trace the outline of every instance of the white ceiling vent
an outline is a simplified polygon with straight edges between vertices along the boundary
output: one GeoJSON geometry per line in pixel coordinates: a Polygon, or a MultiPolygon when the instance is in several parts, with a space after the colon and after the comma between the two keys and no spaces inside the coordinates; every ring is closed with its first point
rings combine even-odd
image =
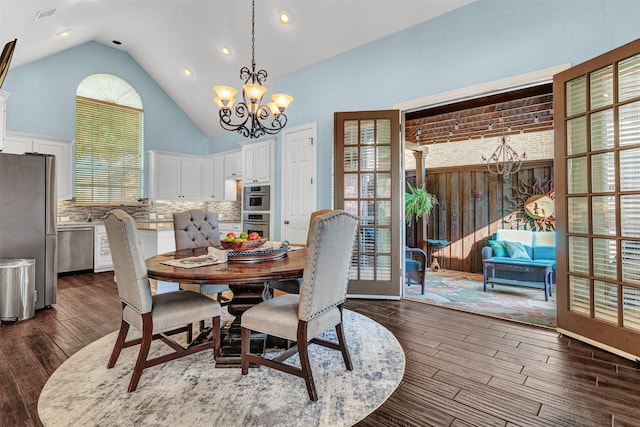
{"type": "Polygon", "coordinates": [[[51,8],[53,9],[50,9],[38,11],[34,19],[34,21],[38,21],[42,19],[50,17],[54,15],[57,9],[55,8],[51,8]]]}

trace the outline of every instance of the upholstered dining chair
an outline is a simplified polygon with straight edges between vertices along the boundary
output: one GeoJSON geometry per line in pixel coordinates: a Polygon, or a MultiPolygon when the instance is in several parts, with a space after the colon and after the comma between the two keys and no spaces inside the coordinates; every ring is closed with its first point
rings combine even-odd
{"type": "MultiPolygon", "coordinates": [[[[269,281],[269,288],[274,289],[280,290],[289,293],[298,294],[302,283],[302,278],[295,279],[280,281],[269,281]]],[[[307,236],[306,246],[308,247],[310,243],[310,235],[311,227],[313,220],[316,216],[321,215],[328,213],[332,211],[331,209],[325,209],[321,210],[315,211],[310,214],[309,225],[307,236]]]]}
{"type": "Polygon", "coordinates": [[[220,348],[220,320],[221,308],[218,302],[196,292],[180,290],[156,295],[152,295],[145,262],[135,222],[126,212],[118,209],[109,212],[104,222],[114,266],[115,278],[122,307],[121,325],[107,368],[114,368],[122,349],[139,344],[140,348],[128,388],[129,393],[135,391],[144,369],[181,357],[209,349],[213,350],[214,358],[218,356],[220,348]],[[212,322],[212,340],[198,344],[191,341],[193,323],[210,318],[212,322]],[[156,339],[160,339],[175,351],[148,360],[151,343],[156,339]],[[184,346],[173,340],[170,336],[186,332],[189,344],[184,346]],[[125,341],[131,325],[141,333],[141,338],[125,341]]]}
{"type": "Polygon", "coordinates": [[[308,349],[308,343],[318,344],[332,349],[341,351],[347,370],[352,370],[352,365],[344,334],[342,322],[342,306],[346,299],[349,271],[358,222],[358,218],[343,211],[335,211],[315,217],[310,232],[310,240],[300,293],[283,295],[262,302],[244,312],[241,321],[241,368],[243,376],[248,374],[250,363],[267,366],[305,379],[309,397],[313,402],[318,399],[311,368],[308,349]],[[251,330],[297,342],[294,346],[272,359],[268,359],[256,354],[250,353],[250,340],[251,330]],[[318,338],[322,332],[335,327],[338,343],[318,338]],[[297,352],[299,355],[301,368],[283,362],[297,352]]]}
{"type": "MultiPolygon", "coordinates": [[[[220,247],[220,240],[218,218],[217,213],[208,212],[203,209],[192,209],[186,211],[178,212],[173,214],[174,231],[176,250],[199,248],[211,246],[220,247]]],[[[223,298],[222,293],[231,290],[227,284],[207,284],[199,286],[199,292],[206,295],[217,294],[217,300],[224,305],[227,301],[223,298]]]]}

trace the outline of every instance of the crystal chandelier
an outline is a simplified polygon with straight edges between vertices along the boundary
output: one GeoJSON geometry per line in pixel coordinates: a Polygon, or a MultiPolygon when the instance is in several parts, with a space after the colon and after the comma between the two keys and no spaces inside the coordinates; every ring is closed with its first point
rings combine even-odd
{"type": "Polygon", "coordinates": [[[520,157],[509,144],[511,138],[504,134],[498,138],[499,145],[493,153],[488,159],[484,156],[482,156],[482,163],[487,165],[489,172],[493,175],[503,175],[503,182],[508,182],[513,174],[517,173],[521,168],[522,164],[527,158],[525,151],[520,157]]]}
{"type": "Polygon", "coordinates": [[[234,108],[236,89],[226,86],[217,86],[213,88],[217,95],[214,100],[219,107],[220,124],[225,130],[237,132],[248,138],[259,138],[267,134],[276,134],[287,125],[287,116],[283,113],[293,100],[291,96],[284,94],[272,94],[272,102],[268,103],[266,107],[262,104],[263,97],[267,90],[263,85],[267,78],[267,73],[264,69],[256,71],[255,56],[255,0],[252,0],[252,58],[251,69],[244,67],[240,71],[240,77],[244,82],[242,89],[242,100],[234,108]],[[236,123],[231,122],[235,119],[236,123]]]}

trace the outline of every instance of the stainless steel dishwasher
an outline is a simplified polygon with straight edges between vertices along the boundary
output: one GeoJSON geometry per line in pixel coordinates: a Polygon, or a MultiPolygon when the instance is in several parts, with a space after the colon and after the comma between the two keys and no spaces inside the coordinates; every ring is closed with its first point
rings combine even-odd
{"type": "Polygon", "coordinates": [[[94,243],[94,232],[93,227],[72,226],[58,227],[58,273],[62,273],[93,269],[94,243]]]}

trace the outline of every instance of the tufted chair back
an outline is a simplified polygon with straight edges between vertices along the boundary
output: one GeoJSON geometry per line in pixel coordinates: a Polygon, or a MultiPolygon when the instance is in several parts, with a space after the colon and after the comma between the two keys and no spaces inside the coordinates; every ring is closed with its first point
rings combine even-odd
{"type": "Polygon", "coordinates": [[[202,209],[193,209],[188,211],[178,212],[173,214],[173,219],[175,235],[176,250],[189,249],[212,246],[220,247],[220,239],[217,213],[208,212],[202,209]]]}
{"type": "Polygon", "coordinates": [[[122,302],[139,314],[149,313],[152,309],[152,295],[141,245],[137,233],[137,226],[132,217],[122,210],[116,209],[109,212],[104,222],[113,261],[119,296],[122,302]]]}
{"type": "Polygon", "coordinates": [[[309,244],[300,295],[298,314],[300,320],[308,321],[345,302],[346,297],[349,272],[355,237],[358,225],[358,218],[343,211],[337,210],[316,216],[313,220],[309,234],[309,244]]]}

